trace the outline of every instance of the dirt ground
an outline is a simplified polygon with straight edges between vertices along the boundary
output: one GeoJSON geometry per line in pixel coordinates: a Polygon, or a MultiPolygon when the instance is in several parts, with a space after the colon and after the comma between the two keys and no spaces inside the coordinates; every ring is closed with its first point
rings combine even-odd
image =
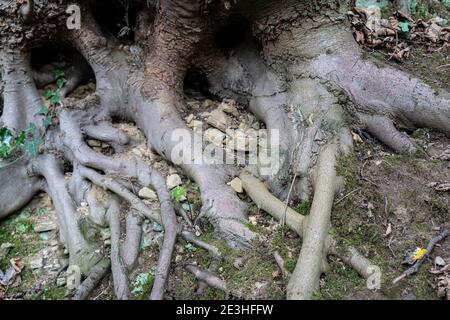
{"type": "MultiPolygon", "coordinates": [[[[336,197],[332,216],[333,232],[355,247],[381,269],[381,289],[367,290],[366,281],[337,258],[329,257],[330,270],[321,277],[320,289],[313,298],[321,299],[438,299],[438,276],[430,272],[435,266],[436,257],[441,257],[446,263],[450,263],[450,237],[439,243],[416,274],[397,283],[391,283],[408,267],[402,264],[406,256],[416,249],[426,247],[430,239],[445,229],[450,229],[450,191],[441,187],[450,182],[450,139],[438,133],[419,128],[410,134],[423,151],[418,155],[397,155],[363,131],[354,127],[355,152],[339,160],[337,170],[346,180],[345,190],[336,197]]],[[[166,299],[284,299],[287,281],[273,257],[277,251],[285,261],[286,270],[293,271],[302,243],[297,236],[257,208],[245,194],[238,195],[250,205],[249,227],[261,235],[261,239],[254,243],[252,250],[234,251],[215,238],[211,226],[203,220],[198,221],[197,235],[203,240],[214,244],[220,249],[224,259],[217,263],[203,250],[181,239],[177,241],[166,295],[166,299]],[[206,269],[210,268],[227,282],[228,293],[209,288],[199,289],[199,282],[184,267],[188,264],[194,264],[206,269]]],[[[65,275],[69,260],[63,247],[59,242],[54,209],[49,198],[43,194],[37,196],[28,206],[0,223],[0,270],[5,270],[13,260],[25,264],[18,281],[10,287],[0,287],[0,299],[68,299],[72,293],[65,287],[65,275]]],[[[388,60],[382,51],[367,51],[365,58],[381,60],[414,73],[427,80],[430,85],[449,88],[450,82],[450,51],[429,53],[423,46],[411,44],[413,49],[411,58],[400,64],[388,60]]],[[[131,276],[132,299],[146,299],[150,291],[163,234],[162,227],[145,220],[143,228],[144,232],[138,266],[131,276]]],[[[187,212],[188,219],[195,221],[201,208],[198,187],[178,170],[148,150],[142,135],[133,124],[117,124],[134,138],[134,152],[145,156],[146,161],[161,170],[164,175],[180,174],[187,198],[176,202],[187,212]]],[[[205,120],[211,111],[219,107],[222,102],[188,87],[186,100],[189,108],[185,113],[187,123],[197,120],[205,120]]],[[[250,127],[264,128],[264,123],[258,123],[242,106],[237,106],[239,117],[231,117],[235,128],[250,127]]],[[[91,299],[114,299],[112,279],[108,274],[91,299]]],[[[77,89],[71,97],[82,97],[96,87],[91,83],[77,89]]],[[[310,203],[290,203],[300,214],[308,215],[310,203]]],[[[96,230],[108,248],[108,230],[96,230]]],[[[100,151],[108,153],[108,146],[98,146],[100,151]]],[[[179,223],[185,223],[183,218],[179,217],[179,223]]],[[[150,206],[158,205],[149,201],[150,206]]]]}

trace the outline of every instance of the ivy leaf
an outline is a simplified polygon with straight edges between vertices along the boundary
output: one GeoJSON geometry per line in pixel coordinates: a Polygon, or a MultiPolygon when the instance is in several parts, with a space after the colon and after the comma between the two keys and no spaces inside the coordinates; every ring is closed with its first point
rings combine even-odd
{"type": "Polygon", "coordinates": [[[48,126],[52,125],[53,121],[53,117],[50,115],[48,115],[43,121],[43,126],[46,127],[50,127],[48,126]]]}
{"type": "Polygon", "coordinates": [[[61,97],[60,92],[58,92],[54,91],[52,96],[49,100],[53,105],[57,104],[61,101],[61,97]]]}
{"type": "Polygon", "coordinates": [[[26,135],[25,131],[21,131],[19,135],[17,137],[15,141],[15,145],[19,146],[23,145],[26,139],[26,135]]]}
{"type": "Polygon", "coordinates": [[[185,196],[186,198],[187,191],[185,187],[183,186],[178,186],[171,191],[171,196],[176,202],[180,202],[185,196]]]}
{"type": "Polygon", "coordinates": [[[54,74],[54,79],[57,80],[58,80],[65,77],[65,73],[64,70],[60,69],[55,69],[54,74]]]}
{"type": "Polygon", "coordinates": [[[41,105],[41,106],[40,110],[38,114],[40,115],[44,115],[45,116],[49,113],[49,109],[44,105],[41,105]]]}
{"type": "Polygon", "coordinates": [[[48,100],[54,95],[54,91],[50,90],[47,90],[46,92],[45,90],[44,97],[47,101],[48,100]]]}
{"type": "Polygon", "coordinates": [[[13,136],[10,130],[4,127],[3,127],[1,128],[0,129],[0,158],[7,158],[11,153],[13,149],[13,136]]]}
{"type": "Polygon", "coordinates": [[[36,132],[36,128],[37,129],[35,124],[34,123],[30,123],[28,129],[27,128],[26,133],[28,133],[28,134],[33,136],[36,132]]]}
{"type": "Polygon", "coordinates": [[[39,138],[35,138],[37,139],[28,140],[24,145],[25,150],[34,157],[35,157],[38,155],[40,146],[41,146],[42,142],[43,141],[39,138]]]}
{"type": "Polygon", "coordinates": [[[60,90],[63,86],[64,86],[67,81],[67,80],[63,78],[59,78],[58,80],[57,78],[56,84],[60,90]]]}
{"type": "Polygon", "coordinates": [[[410,23],[408,22],[399,22],[399,26],[400,26],[402,32],[408,32],[410,28],[410,23]]]}

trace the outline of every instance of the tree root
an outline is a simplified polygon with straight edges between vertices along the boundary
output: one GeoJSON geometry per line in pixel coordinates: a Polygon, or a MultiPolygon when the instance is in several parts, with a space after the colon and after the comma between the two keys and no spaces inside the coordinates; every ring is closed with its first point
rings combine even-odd
{"type": "Polygon", "coordinates": [[[111,261],[108,259],[102,259],[92,270],[89,275],[81,284],[77,289],[72,299],[75,300],[86,300],[90,293],[94,290],[110,269],[111,265],[111,261]]]}
{"type": "Polygon", "coordinates": [[[196,266],[192,265],[188,265],[184,267],[187,268],[185,269],[194,274],[197,279],[202,281],[212,288],[214,288],[227,292],[226,284],[225,281],[216,276],[208,271],[202,270],[196,266]]]}
{"type": "Polygon", "coordinates": [[[111,268],[113,279],[114,285],[114,289],[116,297],[121,300],[128,300],[130,296],[129,282],[128,277],[128,273],[122,258],[123,254],[120,249],[120,236],[121,232],[120,223],[120,208],[118,200],[113,198],[110,202],[110,205],[107,212],[111,233],[111,268]]]}
{"type": "MultiPolygon", "coordinates": [[[[244,189],[257,206],[275,218],[279,220],[283,218],[284,209],[285,205],[268,191],[264,183],[248,173],[244,172],[240,176],[244,189]]],[[[369,269],[372,263],[358,253],[355,248],[338,245],[338,242],[330,234],[326,241],[325,249],[327,253],[335,255],[357,271],[362,277],[366,278],[370,276],[369,269]]],[[[302,239],[305,234],[305,227],[308,223],[309,217],[305,217],[288,207],[286,213],[286,223],[292,231],[296,232],[302,239]]],[[[323,271],[322,264],[319,269],[323,271]]],[[[320,253],[321,260],[323,255],[320,253]]]]}
{"type": "Polygon", "coordinates": [[[326,240],[329,233],[331,212],[333,204],[334,196],[338,189],[336,181],[336,172],[335,168],[337,151],[335,145],[330,145],[323,148],[320,153],[317,169],[317,177],[315,181],[315,189],[313,201],[306,225],[303,226],[303,240],[301,249],[297,264],[288,284],[287,291],[287,295],[288,299],[301,300],[306,299],[310,299],[314,292],[318,288],[320,274],[324,269],[323,262],[325,258],[324,254],[326,251],[326,240]]]}

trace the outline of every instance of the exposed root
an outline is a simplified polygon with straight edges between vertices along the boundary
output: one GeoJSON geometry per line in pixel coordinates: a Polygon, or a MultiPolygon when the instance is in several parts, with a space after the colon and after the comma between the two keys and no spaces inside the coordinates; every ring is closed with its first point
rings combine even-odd
{"type": "Polygon", "coordinates": [[[283,258],[281,256],[278,251],[275,251],[274,254],[274,258],[277,264],[282,272],[283,276],[288,279],[291,277],[291,273],[285,268],[285,262],[283,258]]]}
{"type": "Polygon", "coordinates": [[[27,170],[28,164],[28,160],[24,158],[14,164],[4,168],[0,168],[0,178],[2,190],[0,193],[0,220],[7,217],[10,214],[20,209],[28,203],[37,192],[43,189],[45,182],[38,177],[29,176],[27,170]]]}
{"type": "Polygon", "coordinates": [[[75,208],[74,203],[67,189],[63,173],[57,160],[51,155],[44,155],[39,157],[34,166],[34,170],[37,174],[41,174],[46,179],[47,183],[46,190],[53,202],[57,213],[60,230],[60,234],[64,243],[65,243],[70,254],[70,264],[78,266],[83,274],[87,275],[93,266],[101,259],[94,249],[86,240],[81,232],[78,222],[78,215],[75,208]]]}
{"type": "Polygon", "coordinates": [[[323,270],[323,260],[326,259],[326,242],[330,227],[330,218],[335,194],[338,189],[336,181],[336,171],[335,167],[337,150],[335,145],[330,145],[323,148],[320,153],[317,169],[317,177],[315,181],[314,197],[307,223],[303,227],[303,240],[301,249],[297,264],[287,287],[287,295],[288,299],[301,300],[306,299],[310,299],[314,292],[318,288],[320,275],[323,270]]]}
{"type": "Polygon", "coordinates": [[[122,252],[123,261],[129,271],[131,271],[136,265],[139,254],[142,232],[142,217],[138,214],[132,211],[126,216],[126,235],[125,240],[123,244],[121,252],[122,252]]]}
{"type": "Polygon", "coordinates": [[[216,259],[220,260],[221,258],[222,260],[222,256],[218,248],[212,245],[207,243],[200,240],[193,234],[187,231],[183,231],[182,230],[181,235],[185,240],[194,244],[199,247],[204,249],[205,250],[216,259]]]}
{"type": "Polygon", "coordinates": [[[368,131],[374,135],[379,140],[394,150],[400,153],[414,153],[417,151],[417,147],[415,145],[408,136],[402,133],[394,126],[393,122],[389,118],[381,116],[367,115],[362,115],[361,117],[366,126],[368,131]]]}
{"type": "Polygon", "coordinates": [[[208,271],[202,270],[196,266],[192,265],[188,265],[184,268],[194,274],[197,279],[202,281],[206,283],[208,286],[227,292],[226,283],[221,279],[208,271]]]}
{"type": "Polygon", "coordinates": [[[77,289],[72,299],[75,300],[83,300],[87,299],[91,292],[96,288],[99,283],[110,269],[111,263],[110,259],[102,259],[92,270],[89,275],[81,284],[77,289]]]}
{"type": "MultiPolygon", "coordinates": [[[[250,174],[245,172],[240,175],[244,189],[257,206],[278,220],[282,219],[285,205],[278,199],[269,192],[263,182],[262,182],[250,174]]],[[[365,258],[357,252],[354,248],[348,247],[343,247],[339,246],[337,241],[331,236],[328,236],[326,248],[328,253],[335,255],[340,258],[350,266],[356,270],[360,275],[366,278],[369,276],[368,269],[372,264],[365,258]]],[[[286,213],[286,225],[288,225],[291,230],[295,232],[302,238],[304,237],[304,227],[307,223],[309,217],[305,217],[288,207],[286,213]]]]}
{"type": "Polygon", "coordinates": [[[111,199],[110,203],[110,207],[108,208],[107,215],[109,219],[109,223],[111,232],[111,268],[113,279],[114,285],[114,289],[116,297],[121,300],[125,300],[129,299],[130,295],[129,283],[128,276],[127,268],[122,260],[122,256],[120,248],[120,236],[121,232],[120,223],[120,208],[119,203],[117,199],[111,199]]]}

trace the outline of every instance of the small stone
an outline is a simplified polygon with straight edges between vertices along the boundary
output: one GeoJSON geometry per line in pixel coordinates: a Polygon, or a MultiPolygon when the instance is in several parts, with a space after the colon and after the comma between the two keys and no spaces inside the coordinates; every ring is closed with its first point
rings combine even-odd
{"type": "Polygon", "coordinates": [[[223,102],[219,105],[219,109],[226,113],[234,116],[235,117],[239,117],[240,114],[238,110],[234,104],[234,100],[229,103],[223,102]]]}
{"type": "Polygon", "coordinates": [[[257,217],[255,216],[249,216],[249,218],[248,218],[250,223],[253,225],[257,225],[257,217]]]}
{"type": "Polygon", "coordinates": [[[41,269],[43,266],[43,258],[40,256],[33,256],[29,258],[28,262],[28,266],[32,269],[41,269]]]}
{"type": "Polygon", "coordinates": [[[243,257],[237,257],[234,261],[233,265],[237,270],[241,269],[244,264],[245,261],[243,257]]]}
{"type": "Polygon", "coordinates": [[[157,200],[158,198],[155,192],[149,188],[147,187],[143,187],[143,188],[139,190],[139,194],[138,194],[140,198],[145,199],[153,200],[157,200]]]}
{"type": "Polygon", "coordinates": [[[202,121],[196,120],[191,121],[187,126],[188,126],[188,127],[193,129],[195,131],[199,131],[201,130],[203,125],[202,121]]]}
{"type": "Polygon", "coordinates": [[[101,142],[97,140],[89,139],[88,141],[87,139],[87,144],[91,147],[101,147],[102,145],[102,143],[101,142]]]}
{"type": "Polygon", "coordinates": [[[435,259],[435,263],[437,266],[441,266],[441,267],[446,265],[446,263],[444,259],[442,257],[438,256],[435,259]]]}
{"type": "Polygon", "coordinates": [[[57,226],[55,222],[53,221],[43,221],[36,223],[34,226],[34,231],[38,233],[54,230],[58,229],[57,228],[57,226]]]}
{"type": "Polygon", "coordinates": [[[195,101],[187,101],[187,105],[192,108],[194,109],[198,109],[200,107],[200,103],[199,102],[194,100],[195,101]]]}
{"type": "Polygon", "coordinates": [[[222,131],[226,131],[227,127],[228,119],[227,115],[222,111],[217,109],[212,111],[207,119],[207,123],[216,128],[222,131]]]}
{"type": "Polygon", "coordinates": [[[111,244],[111,240],[109,239],[107,240],[105,240],[104,243],[105,246],[110,246],[111,244]]]}
{"type": "Polygon", "coordinates": [[[230,182],[229,183],[232,189],[238,193],[243,193],[243,191],[242,182],[240,178],[236,177],[230,182]]]}
{"type": "Polygon", "coordinates": [[[1,259],[7,256],[10,251],[13,247],[13,245],[11,243],[7,242],[6,243],[2,243],[0,247],[0,259],[1,259]]]}
{"type": "Polygon", "coordinates": [[[178,263],[182,261],[182,256],[180,255],[176,255],[175,259],[175,263],[178,263]]]}
{"type": "Polygon", "coordinates": [[[202,103],[202,107],[204,108],[208,108],[212,106],[213,106],[214,102],[212,100],[208,99],[207,99],[202,103]]]}
{"type": "Polygon", "coordinates": [[[170,190],[182,184],[182,182],[181,177],[177,174],[172,174],[167,177],[167,188],[170,190]]]}
{"type": "Polygon", "coordinates": [[[66,285],[66,279],[64,278],[57,278],[56,281],[56,285],[57,287],[61,287],[65,285],[66,285]]]}
{"type": "Polygon", "coordinates": [[[190,123],[194,118],[194,116],[195,115],[191,114],[185,118],[186,122],[186,123],[190,123]]]}
{"type": "Polygon", "coordinates": [[[222,147],[223,145],[224,140],[226,136],[224,133],[219,130],[214,128],[209,128],[211,129],[207,129],[204,133],[204,137],[206,140],[219,147],[222,147]]]}

